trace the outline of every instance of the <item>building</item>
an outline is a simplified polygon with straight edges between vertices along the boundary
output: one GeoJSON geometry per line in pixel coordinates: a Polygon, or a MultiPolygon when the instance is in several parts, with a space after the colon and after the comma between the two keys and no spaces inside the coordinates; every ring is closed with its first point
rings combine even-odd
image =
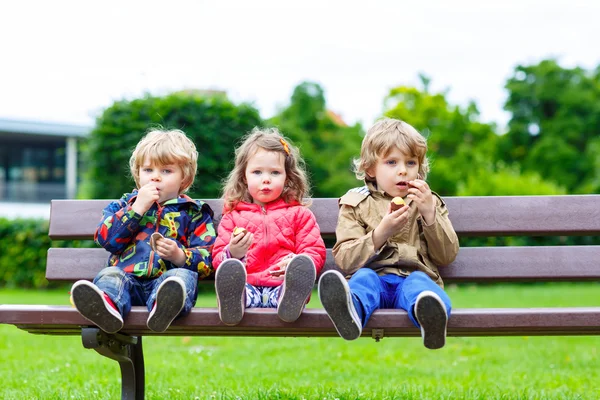
{"type": "Polygon", "coordinates": [[[78,142],[89,134],[93,127],[91,126],[66,124],[28,120],[0,119],[0,216],[8,217],[21,216],[43,216],[36,212],[30,213],[22,211],[41,205],[47,211],[50,199],[74,198],[77,192],[78,176],[78,142]]]}

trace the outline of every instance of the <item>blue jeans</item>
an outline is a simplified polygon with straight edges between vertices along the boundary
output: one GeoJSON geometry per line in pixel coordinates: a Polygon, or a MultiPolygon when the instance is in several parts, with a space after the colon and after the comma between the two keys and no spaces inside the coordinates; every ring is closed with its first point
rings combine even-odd
{"type": "Polygon", "coordinates": [[[159,286],[167,277],[177,276],[183,280],[186,288],[186,297],[183,309],[179,316],[187,315],[195,305],[197,297],[197,285],[198,273],[182,268],[176,268],[168,270],[159,277],[154,279],[146,280],[142,280],[116,267],[107,267],[100,271],[94,279],[93,283],[101,290],[107,294],[117,307],[120,313],[125,317],[130,311],[132,306],[146,306],[149,312],[151,311],[156,299],[156,293],[159,286]]]}
{"type": "Polygon", "coordinates": [[[406,310],[410,319],[416,327],[420,327],[414,315],[414,305],[419,294],[426,290],[436,293],[442,300],[445,305],[449,318],[451,311],[451,302],[448,296],[428,275],[420,271],[413,272],[407,277],[390,274],[380,276],[373,270],[366,268],[360,268],[351,278],[348,283],[351,291],[354,305],[364,327],[375,310],[382,308],[390,308],[406,310]]]}

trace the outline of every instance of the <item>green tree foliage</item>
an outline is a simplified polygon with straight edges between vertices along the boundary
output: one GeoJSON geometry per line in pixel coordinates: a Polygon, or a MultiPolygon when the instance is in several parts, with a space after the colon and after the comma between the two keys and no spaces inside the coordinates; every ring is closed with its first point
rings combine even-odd
{"type": "Polygon", "coordinates": [[[498,138],[496,134],[494,125],[482,123],[477,121],[479,114],[475,104],[471,103],[466,109],[462,109],[458,106],[450,105],[444,93],[429,93],[428,88],[428,78],[422,76],[423,89],[403,86],[393,88],[385,100],[385,115],[392,118],[397,118],[408,122],[421,132],[428,140],[428,154],[431,164],[431,170],[428,180],[432,187],[441,195],[456,195],[460,184],[466,182],[469,176],[475,171],[482,170],[492,173],[494,165],[495,148],[498,138]]]}
{"type": "Polygon", "coordinates": [[[188,193],[193,198],[211,198],[220,196],[221,183],[233,166],[234,148],[239,139],[254,127],[262,125],[262,121],[257,110],[248,104],[235,105],[223,96],[205,96],[187,93],[175,93],[164,97],[149,96],[131,101],[118,101],[103,112],[90,136],[87,146],[87,155],[88,169],[80,197],[97,198],[117,198],[133,189],[135,185],[129,171],[128,162],[132,151],[142,136],[152,127],[160,126],[166,129],[181,129],[194,141],[199,152],[198,169],[194,185],[188,193]]]}
{"type": "Polygon", "coordinates": [[[508,162],[518,162],[524,171],[537,172],[544,178],[565,186],[570,193],[591,193],[600,191],[600,136],[600,66],[594,71],[587,71],[579,67],[570,69],[561,67],[556,60],[545,60],[535,65],[518,66],[506,85],[509,95],[504,108],[512,113],[508,133],[501,138],[499,149],[508,162]]]}
{"type": "Polygon", "coordinates": [[[362,137],[362,129],[360,125],[348,126],[327,110],[324,92],[319,84],[312,82],[303,82],[294,89],[289,105],[272,118],[269,123],[277,127],[299,147],[303,157],[306,161],[315,197],[338,197],[347,189],[361,185],[352,172],[352,159],[359,156],[362,137]]]}

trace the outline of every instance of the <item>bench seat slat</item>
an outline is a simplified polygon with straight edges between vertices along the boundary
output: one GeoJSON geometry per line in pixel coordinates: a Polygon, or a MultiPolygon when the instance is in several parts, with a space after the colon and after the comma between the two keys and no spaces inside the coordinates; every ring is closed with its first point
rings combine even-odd
{"type": "MultiPolygon", "coordinates": [[[[482,197],[449,197],[445,198],[455,230],[461,236],[547,235],[600,235],[600,195],[566,195],[564,196],[504,196],[482,197]]],[[[100,220],[102,210],[111,200],[52,200],[51,205],[51,213],[49,234],[52,239],[91,239],[95,229],[100,220]]],[[[311,208],[317,217],[323,235],[330,236],[334,234],[337,221],[337,198],[320,198],[314,199],[311,208]]],[[[222,209],[222,201],[217,199],[205,200],[214,210],[217,222],[222,209]]]]}
{"type": "MultiPolygon", "coordinates": [[[[439,268],[445,283],[455,282],[526,281],[596,280],[600,279],[600,246],[540,246],[538,247],[483,247],[461,248],[457,259],[450,266],[439,268]]],[[[48,252],[46,272],[46,278],[51,281],[75,281],[79,279],[92,280],[95,276],[106,264],[108,253],[102,248],[51,248],[48,252]]],[[[334,268],[334,263],[329,249],[326,268],[334,268]]]]}
{"type": "MultiPolygon", "coordinates": [[[[475,308],[453,310],[448,326],[448,336],[579,335],[600,335],[600,307],[574,307],[570,308],[475,308]]],[[[120,332],[135,335],[167,336],[171,335],[202,336],[338,336],[329,319],[323,309],[307,309],[294,324],[282,323],[274,309],[248,309],[241,323],[233,327],[226,326],[219,320],[217,308],[194,308],[186,318],[175,321],[166,332],[158,334],[151,331],[146,327],[148,312],[144,307],[133,307],[125,322],[125,328],[120,332]]],[[[88,322],[71,306],[44,306],[0,305],[0,320],[33,333],[75,335],[81,334],[81,326],[90,326],[88,322]]],[[[374,313],[362,335],[371,336],[373,329],[383,329],[383,337],[393,337],[420,336],[420,331],[414,327],[403,310],[380,309],[374,313]]]]}

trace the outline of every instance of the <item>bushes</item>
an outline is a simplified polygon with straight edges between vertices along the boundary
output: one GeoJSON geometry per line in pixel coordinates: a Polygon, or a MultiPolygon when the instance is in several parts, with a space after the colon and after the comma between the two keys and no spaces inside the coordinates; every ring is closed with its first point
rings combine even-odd
{"type": "Polygon", "coordinates": [[[128,164],[133,148],[149,128],[160,126],[166,129],[181,129],[194,141],[199,152],[198,170],[194,185],[188,194],[193,198],[205,198],[216,197],[220,195],[221,182],[227,175],[233,165],[234,147],[238,140],[254,127],[263,124],[258,112],[254,107],[246,104],[236,105],[222,96],[203,97],[196,94],[177,93],[162,97],[147,97],[130,101],[120,101],[115,103],[100,116],[87,144],[86,159],[88,169],[79,198],[103,198],[114,199],[133,189],[135,184],[129,172],[128,164]]]}
{"type": "MultiPolygon", "coordinates": [[[[45,279],[46,258],[48,247],[67,247],[65,241],[58,241],[52,242],[48,236],[48,221],[41,219],[17,219],[11,220],[0,218],[0,258],[0,287],[41,288],[58,287],[58,283],[50,283],[45,279]]],[[[69,244],[69,246],[77,247],[92,246],[92,243],[76,241],[69,244]]]]}

